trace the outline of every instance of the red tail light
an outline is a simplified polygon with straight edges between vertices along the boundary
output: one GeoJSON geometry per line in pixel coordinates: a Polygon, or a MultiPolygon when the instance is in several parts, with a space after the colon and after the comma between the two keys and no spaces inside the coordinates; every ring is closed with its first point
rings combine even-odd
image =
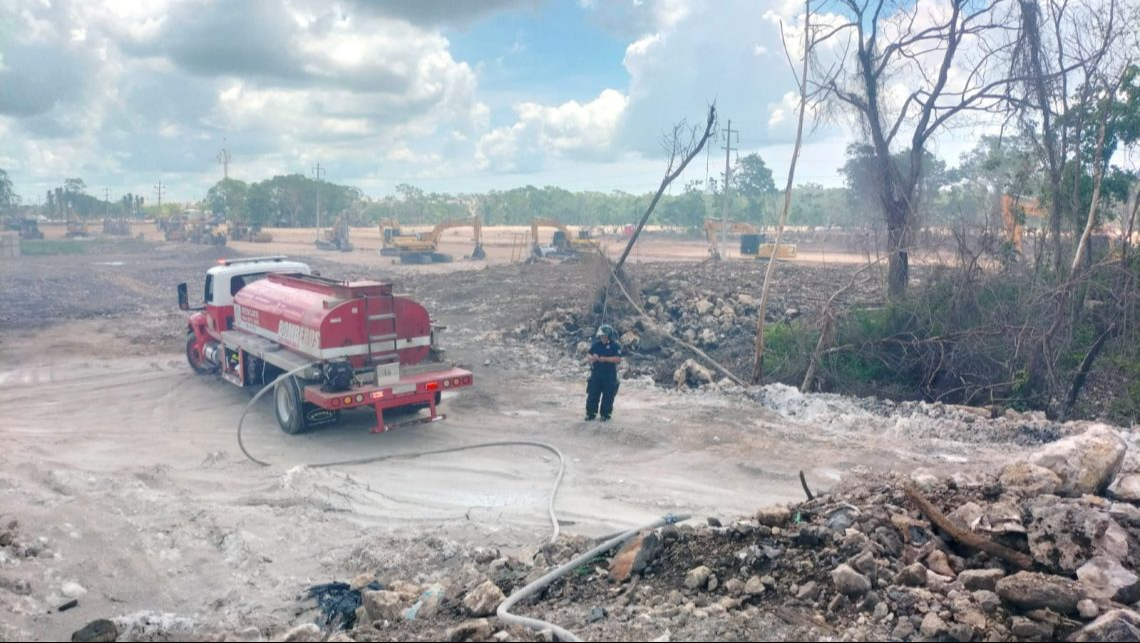
{"type": "Polygon", "coordinates": [[[439,389],[440,385],[438,381],[432,381],[434,382],[429,382],[425,384],[425,389],[428,391],[435,391],[439,389]]]}

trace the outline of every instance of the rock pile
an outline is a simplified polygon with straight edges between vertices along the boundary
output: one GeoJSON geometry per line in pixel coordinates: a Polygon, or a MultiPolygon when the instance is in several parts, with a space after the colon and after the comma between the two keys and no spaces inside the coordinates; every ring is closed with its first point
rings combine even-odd
{"type": "MultiPolygon", "coordinates": [[[[1105,425],[1093,425],[1081,434],[1063,438],[1000,470],[947,477],[867,474],[846,480],[830,493],[796,505],[764,508],[746,519],[664,527],[641,535],[607,560],[594,560],[551,586],[521,613],[556,623],[589,640],[786,640],[1029,641],[1043,640],[1134,641],[1140,633],[1140,509],[1127,500],[1103,496],[1139,472],[1131,437],[1105,425]],[[987,543],[985,552],[965,545],[935,526],[941,519],[987,543]]],[[[521,558],[483,549],[456,553],[434,581],[386,582],[384,591],[365,592],[355,628],[335,640],[426,640],[483,641],[550,640],[550,635],[505,627],[492,616],[506,595],[593,546],[586,538],[567,538],[521,558]]]]}

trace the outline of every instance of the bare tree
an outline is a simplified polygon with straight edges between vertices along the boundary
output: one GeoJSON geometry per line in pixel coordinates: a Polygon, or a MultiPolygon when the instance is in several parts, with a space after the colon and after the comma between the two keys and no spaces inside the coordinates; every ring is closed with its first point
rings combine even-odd
{"type": "Polygon", "coordinates": [[[683,120],[675,125],[671,134],[662,136],[662,145],[669,159],[666,170],[659,187],[642,217],[614,269],[615,277],[620,275],[623,265],[635,244],[642,230],[660,199],[668,187],[685,169],[700,152],[716,130],[716,109],[715,103],[709,106],[706,121],[703,129],[697,126],[691,127],[683,120]]]}
{"type": "Polygon", "coordinates": [[[829,9],[836,23],[823,38],[833,39],[840,59],[840,74],[815,81],[847,111],[854,114],[873,153],[879,200],[887,228],[889,293],[894,297],[905,294],[909,273],[909,238],[919,200],[924,151],[931,138],[965,111],[1000,111],[1010,79],[1000,63],[1015,41],[1008,33],[1004,12],[1009,0],[951,0],[944,6],[906,0],[827,0],[819,10],[829,9]],[[905,152],[909,161],[904,165],[894,162],[895,151],[905,152]],[[905,98],[894,91],[903,86],[910,88],[905,98]]]}
{"type": "Polygon", "coordinates": [[[1074,189],[1066,196],[1064,189],[1066,166],[1071,177],[1081,174],[1081,147],[1085,126],[1084,119],[1097,86],[1092,80],[1121,32],[1116,0],[1051,1],[1047,3],[1048,14],[1043,16],[1039,0],[1018,0],[1019,32],[1013,53],[1011,75],[1016,81],[1009,95],[1010,104],[1015,108],[1023,129],[1038,149],[1048,179],[1049,228],[1053,249],[1052,265],[1055,273],[1062,273],[1064,253],[1062,225],[1066,212],[1076,213],[1080,207],[1080,189],[1074,189]]]}
{"type": "MultiPolygon", "coordinates": [[[[803,47],[801,71],[797,75],[793,64],[792,73],[797,76],[799,95],[798,119],[795,142],[789,168],[782,209],[773,246],[765,273],[759,306],[754,361],[751,383],[757,384],[763,379],[763,362],[765,347],[765,315],[770,287],[775,266],[778,262],[779,246],[790,208],[796,168],[802,142],[804,123],[809,101],[808,78],[809,66],[815,34],[811,22],[811,0],[805,0],[805,9],[803,27],[803,47]]],[[[784,51],[788,54],[787,40],[784,39],[784,51]]]]}

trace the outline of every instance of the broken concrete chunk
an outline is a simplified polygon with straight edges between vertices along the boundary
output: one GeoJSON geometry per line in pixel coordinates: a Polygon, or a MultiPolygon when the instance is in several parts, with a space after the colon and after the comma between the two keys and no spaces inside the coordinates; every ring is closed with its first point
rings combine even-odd
{"type": "Polygon", "coordinates": [[[379,591],[365,591],[361,593],[362,604],[371,620],[382,620],[395,621],[401,617],[403,602],[399,593],[393,591],[381,590],[379,591]]]}
{"type": "Polygon", "coordinates": [[[1106,613],[1071,636],[1068,640],[1080,643],[1109,642],[1130,642],[1140,640],[1140,614],[1132,610],[1126,609],[1118,609],[1106,613]]]}
{"type": "Polygon", "coordinates": [[[995,569],[977,569],[975,570],[966,570],[958,575],[958,580],[961,581],[966,589],[971,591],[982,590],[994,590],[998,581],[1006,575],[1003,571],[995,569]]]}
{"type": "Polygon", "coordinates": [[[757,521],[762,525],[769,527],[781,527],[785,525],[790,521],[792,516],[791,511],[787,506],[773,506],[761,509],[757,512],[756,517],[757,521]]]}
{"type": "Polygon", "coordinates": [[[915,563],[902,569],[895,578],[895,583],[901,584],[906,586],[917,587],[925,586],[927,581],[927,570],[921,563],[915,563]]]}
{"type": "Polygon", "coordinates": [[[70,641],[77,642],[92,643],[113,642],[118,638],[119,634],[118,628],[112,621],[105,619],[99,619],[89,623],[81,629],[73,633],[70,641]]]}
{"type": "Polygon", "coordinates": [[[684,583],[686,588],[693,590],[706,587],[712,574],[711,570],[706,566],[702,565],[689,571],[686,575],[684,583]]]}
{"type": "Polygon", "coordinates": [[[295,627],[285,634],[281,640],[287,643],[316,643],[323,640],[323,634],[319,626],[313,623],[307,623],[295,627]]]}
{"type": "Polygon", "coordinates": [[[1057,491],[1058,495],[1077,496],[1084,494],[1097,494],[1102,493],[1122,465],[1127,446],[1118,432],[1107,425],[1095,424],[1080,435],[1067,437],[1044,446],[1030,457],[1029,462],[1051,470],[1062,480],[1057,491]]]}
{"type": "Polygon", "coordinates": [[[1014,493],[1024,497],[1054,494],[1061,485],[1061,478],[1051,470],[1042,466],[1025,462],[1009,464],[1004,469],[1000,478],[1000,483],[1014,493]]]}
{"type": "Polygon", "coordinates": [[[1023,610],[1044,609],[1051,609],[1063,614],[1075,613],[1079,601],[1087,597],[1084,588],[1075,581],[1062,577],[1030,572],[1020,572],[1000,580],[996,583],[996,593],[1005,601],[1023,610]]]}
{"type": "Polygon", "coordinates": [[[952,579],[956,577],[956,574],[952,568],[945,553],[940,550],[933,550],[927,558],[926,564],[929,569],[937,574],[952,579]]]}
{"type": "Polygon", "coordinates": [[[614,558],[609,571],[609,577],[614,582],[625,582],[634,574],[641,574],[660,554],[663,550],[660,537],[655,533],[649,532],[643,534],[626,544],[614,558]]]}
{"type": "Polygon", "coordinates": [[[1114,601],[1125,604],[1132,604],[1140,600],[1140,577],[1131,571],[1125,568],[1117,561],[1105,556],[1096,556],[1075,571],[1078,579],[1091,597],[1114,601]]]}
{"type": "Polygon", "coordinates": [[[506,597],[496,584],[491,581],[486,581],[467,594],[463,600],[464,607],[470,615],[477,617],[494,615],[499,605],[504,601],[506,597]]]}
{"type": "Polygon", "coordinates": [[[1108,513],[1081,500],[1071,500],[1054,497],[1042,497],[1032,501],[1029,507],[1028,541],[1033,558],[1046,567],[1071,573],[1097,555],[1102,555],[1122,561],[1128,554],[1127,535],[1108,513]]]}
{"type": "Polygon", "coordinates": [[[468,621],[447,630],[444,637],[448,642],[483,641],[490,637],[494,629],[491,624],[487,619],[480,619],[476,620],[468,621]]]}
{"type": "Polygon", "coordinates": [[[1107,489],[1107,493],[1112,497],[1129,502],[1137,503],[1140,502],[1140,473],[1126,473],[1117,477],[1107,489]]]}
{"type": "Polygon", "coordinates": [[[713,381],[713,374],[709,369],[703,366],[692,359],[687,359],[674,373],[673,379],[678,388],[687,386],[692,387],[697,387],[709,383],[713,381]]]}
{"type": "Polygon", "coordinates": [[[857,597],[867,593],[871,588],[870,580],[865,576],[857,572],[849,566],[845,564],[841,564],[831,573],[833,583],[838,591],[843,594],[850,597],[857,597]]]}

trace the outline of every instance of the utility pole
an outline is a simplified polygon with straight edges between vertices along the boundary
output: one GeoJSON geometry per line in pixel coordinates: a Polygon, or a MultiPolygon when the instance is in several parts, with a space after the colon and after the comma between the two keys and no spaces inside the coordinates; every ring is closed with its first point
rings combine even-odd
{"type": "Polygon", "coordinates": [[[316,214],[317,236],[317,242],[321,240],[320,208],[319,189],[320,180],[322,175],[326,171],[321,168],[319,161],[312,169],[317,181],[316,194],[316,214]]]}
{"type": "Polygon", "coordinates": [[[110,192],[109,188],[104,188],[105,202],[105,217],[109,218],[110,196],[110,192]]]}
{"type": "Polygon", "coordinates": [[[158,212],[156,215],[157,218],[161,218],[162,212],[161,208],[162,202],[162,198],[165,188],[161,181],[156,185],[154,186],[155,192],[157,199],[157,204],[158,212]]]}
{"type": "Polygon", "coordinates": [[[731,119],[728,120],[727,128],[723,131],[725,135],[725,144],[723,148],[726,152],[725,163],[725,175],[723,187],[722,222],[720,245],[722,249],[718,254],[719,257],[722,251],[727,258],[728,205],[729,201],[731,180],[730,155],[733,150],[733,135],[737,134],[737,142],[739,132],[731,128],[731,119]]]}
{"type": "Polygon", "coordinates": [[[225,147],[222,147],[217,156],[218,162],[223,165],[223,173],[224,179],[228,179],[228,166],[231,159],[231,155],[225,147]]]}

